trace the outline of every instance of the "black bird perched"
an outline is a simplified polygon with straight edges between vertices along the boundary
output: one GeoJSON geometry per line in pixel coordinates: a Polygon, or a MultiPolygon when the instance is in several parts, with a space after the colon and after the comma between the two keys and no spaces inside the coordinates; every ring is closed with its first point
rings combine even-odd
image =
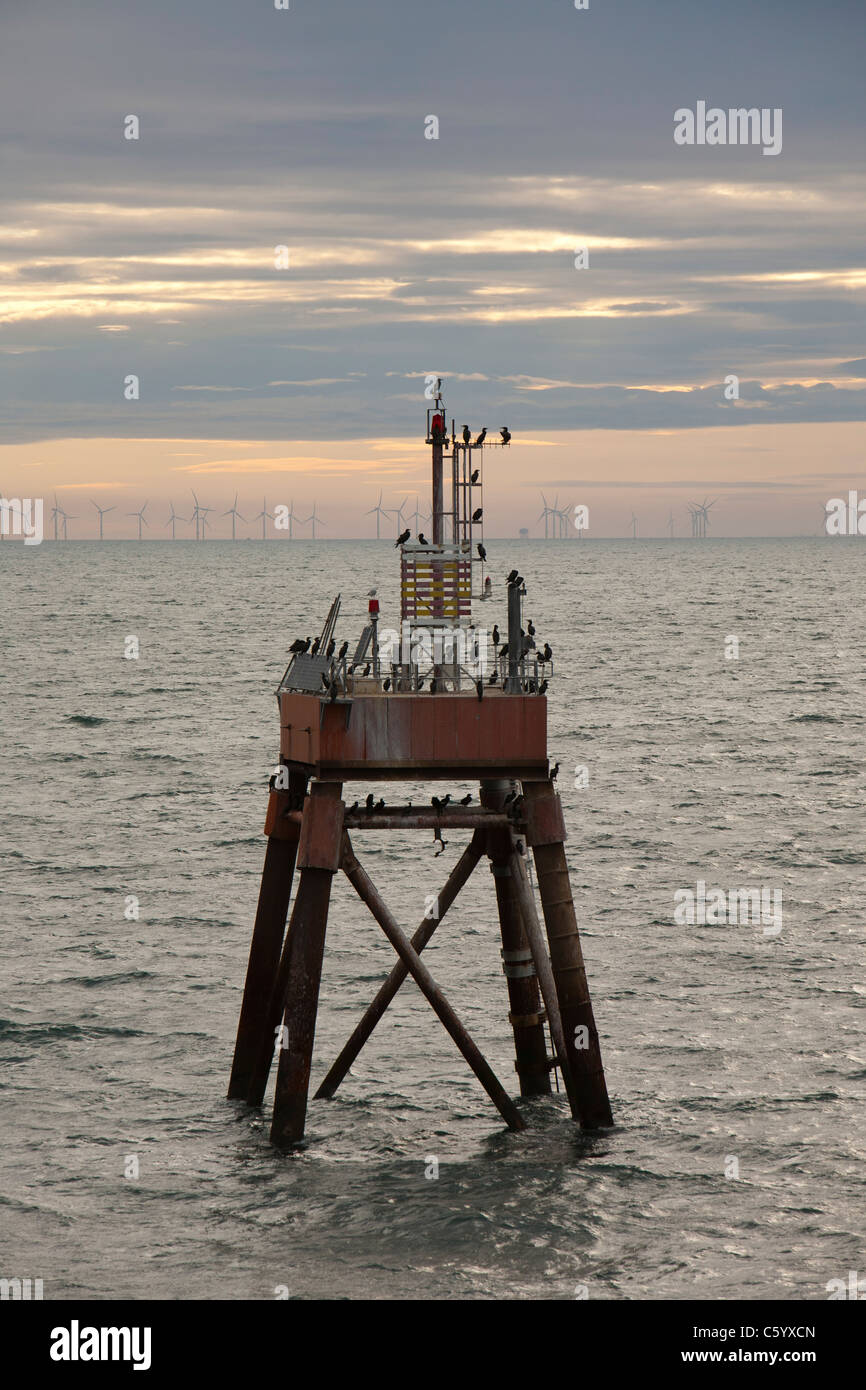
{"type": "Polygon", "coordinates": [[[442,804],[439,798],[434,795],[431,799],[431,805],[438,813],[442,808],[442,804]]]}
{"type": "Polygon", "coordinates": [[[502,658],[507,657],[509,649],[509,644],[505,643],[502,647],[499,652],[499,656],[502,658]]]}
{"type": "Polygon", "coordinates": [[[362,675],[365,677],[369,676],[371,667],[369,662],[364,665],[362,675]]]}
{"type": "Polygon", "coordinates": [[[402,531],[395,542],[395,549],[407,542],[410,538],[411,534],[411,530],[408,528],[402,531]]]}
{"type": "Polygon", "coordinates": [[[446,807],[451,800],[452,799],[450,793],[441,799],[441,805],[443,808],[446,807]]]}
{"type": "Polygon", "coordinates": [[[374,809],[381,810],[385,809],[386,804],[384,798],[381,798],[376,804],[374,809]]]}
{"type": "Polygon", "coordinates": [[[548,680],[543,680],[538,688],[538,694],[543,695],[547,692],[548,686],[548,680]]]}
{"type": "Polygon", "coordinates": [[[549,775],[549,779],[551,782],[555,782],[557,778],[560,768],[560,763],[557,761],[554,766],[550,771],[549,775]]]}
{"type": "Polygon", "coordinates": [[[486,427],[481,430],[474,443],[473,447],[477,447],[482,446],[486,437],[487,431],[486,427]]]}
{"type": "Polygon", "coordinates": [[[518,575],[517,569],[513,569],[506,578],[506,583],[510,585],[512,583],[517,579],[518,575]]]}
{"type": "Polygon", "coordinates": [[[336,641],[332,638],[328,644],[325,655],[328,660],[333,657],[336,646],[336,641]]]}
{"type": "Polygon", "coordinates": [[[484,688],[482,679],[478,679],[475,684],[478,697],[479,701],[483,699],[483,692],[484,688]]]}
{"type": "Polygon", "coordinates": [[[478,468],[472,471],[470,479],[471,484],[476,484],[478,480],[480,471],[478,468]]]}
{"type": "Polygon", "coordinates": [[[313,643],[310,651],[310,655],[314,656],[318,653],[320,645],[321,639],[317,637],[313,643]]]}
{"type": "Polygon", "coordinates": [[[512,437],[510,432],[507,427],[503,427],[499,430],[501,435],[503,444],[507,445],[512,437]]]}
{"type": "Polygon", "coordinates": [[[535,646],[533,639],[524,633],[522,640],[522,646],[523,654],[525,655],[535,646]]]}
{"type": "Polygon", "coordinates": [[[520,588],[523,584],[524,581],[522,576],[517,572],[514,579],[510,579],[508,582],[508,588],[520,588]]]}
{"type": "Polygon", "coordinates": [[[544,662],[551,662],[553,654],[550,644],[546,642],[542,654],[542,658],[544,662]]]}
{"type": "Polygon", "coordinates": [[[348,650],[349,644],[348,640],[343,642],[338,653],[338,659],[341,660],[346,656],[348,650]]]}
{"type": "Polygon", "coordinates": [[[496,669],[494,669],[490,676],[488,681],[488,685],[492,686],[496,684],[498,680],[498,673],[496,669]]]}
{"type": "Polygon", "coordinates": [[[462,436],[464,444],[469,444],[471,439],[471,432],[468,425],[464,425],[462,432],[462,436]]]}
{"type": "Polygon", "coordinates": [[[500,633],[497,624],[494,624],[492,635],[492,639],[494,646],[498,646],[500,639],[500,633]]]}
{"type": "Polygon", "coordinates": [[[486,561],[487,555],[486,549],[483,544],[479,542],[477,545],[477,549],[479,556],[482,561],[486,561]]]}
{"type": "Polygon", "coordinates": [[[390,690],[391,682],[391,678],[387,677],[383,682],[383,688],[386,692],[390,690]]]}
{"type": "Polygon", "coordinates": [[[359,805],[357,799],[349,809],[351,813],[357,810],[359,805]]]}
{"type": "Polygon", "coordinates": [[[423,546],[427,546],[429,544],[425,537],[424,537],[423,533],[418,533],[418,543],[423,546]]]}
{"type": "Polygon", "coordinates": [[[473,797],[471,791],[464,796],[464,797],[460,799],[460,804],[464,806],[468,806],[472,801],[473,797]]]}
{"type": "Polygon", "coordinates": [[[472,515],[472,519],[473,523],[477,523],[481,521],[483,514],[483,508],[477,508],[472,515]]]}
{"type": "Polygon", "coordinates": [[[372,810],[375,802],[375,797],[373,793],[369,793],[365,799],[365,805],[368,810],[372,810]]]}
{"type": "Polygon", "coordinates": [[[310,638],[303,639],[299,638],[290,645],[289,650],[290,653],[297,653],[304,652],[309,648],[310,642],[310,638]]]}
{"type": "Polygon", "coordinates": [[[530,637],[535,637],[536,630],[531,619],[529,619],[527,626],[527,631],[530,637]]]}

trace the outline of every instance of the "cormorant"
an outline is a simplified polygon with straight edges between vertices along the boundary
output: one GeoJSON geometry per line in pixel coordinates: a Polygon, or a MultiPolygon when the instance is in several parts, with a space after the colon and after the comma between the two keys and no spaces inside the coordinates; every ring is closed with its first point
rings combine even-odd
{"type": "Polygon", "coordinates": [[[480,469],[476,469],[472,471],[470,479],[471,484],[476,484],[478,480],[480,469]]]}
{"type": "Polygon", "coordinates": [[[477,447],[482,446],[486,437],[487,431],[486,427],[481,430],[481,431],[474,443],[473,447],[477,447]]]}
{"type": "Polygon", "coordinates": [[[368,810],[372,810],[375,802],[375,797],[373,793],[369,793],[365,799],[365,805],[368,810]]]}
{"type": "Polygon", "coordinates": [[[325,655],[328,660],[335,654],[336,642],[333,637],[328,644],[325,655]]]}
{"type": "Polygon", "coordinates": [[[477,545],[477,549],[479,556],[482,561],[486,561],[487,553],[485,548],[482,543],[478,542],[477,545]]]}
{"type": "Polygon", "coordinates": [[[391,678],[387,677],[383,682],[383,688],[386,692],[390,690],[391,682],[391,678]]]}
{"type": "Polygon", "coordinates": [[[557,761],[554,766],[550,771],[549,775],[549,779],[551,783],[556,781],[560,768],[560,763],[557,761]]]}
{"type": "Polygon", "coordinates": [[[344,641],[344,643],[342,644],[338,653],[338,659],[340,660],[344,659],[347,653],[349,645],[349,641],[344,641]]]}
{"type": "Polygon", "coordinates": [[[308,648],[310,644],[310,638],[304,639],[298,638],[290,645],[289,650],[290,653],[296,653],[305,652],[308,648]]]}
{"type": "Polygon", "coordinates": [[[310,655],[313,656],[317,655],[320,645],[321,640],[318,636],[313,643],[310,651],[310,655]]]}
{"type": "Polygon", "coordinates": [[[464,425],[462,432],[462,436],[464,444],[469,444],[471,440],[471,433],[470,429],[468,425],[464,425]]]}
{"type": "Polygon", "coordinates": [[[497,624],[494,624],[492,635],[492,639],[494,646],[498,646],[500,639],[500,633],[497,624]]]}
{"type": "Polygon", "coordinates": [[[511,437],[511,434],[507,427],[503,427],[499,430],[501,435],[503,444],[507,445],[510,441],[511,437]]]}
{"type": "Polygon", "coordinates": [[[418,543],[423,546],[427,546],[429,544],[425,537],[424,537],[423,533],[418,533],[418,543]]]}
{"type": "Polygon", "coordinates": [[[410,539],[411,531],[408,527],[400,534],[395,542],[395,549],[406,543],[410,539]]]}
{"type": "Polygon", "coordinates": [[[483,508],[477,508],[472,515],[472,519],[473,523],[477,523],[481,521],[483,514],[483,508]]]}
{"type": "Polygon", "coordinates": [[[545,663],[551,662],[553,654],[550,644],[546,642],[542,654],[542,658],[545,663]]]}
{"type": "Polygon", "coordinates": [[[471,791],[464,796],[464,797],[460,799],[460,804],[464,806],[468,806],[472,801],[473,797],[471,791]]]}
{"type": "Polygon", "coordinates": [[[496,684],[498,679],[498,673],[496,669],[494,669],[490,676],[488,681],[488,685],[492,686],[496,684]]]}
{"type": "Polygon", "coordinates": [[[527,626],[527,631],[530,637],[535,637],[536,630],[531,619],[529,619],[527,626]]]}
{"type": "Polygon", "coordinates": [[[548,683],[547,678],[541,682],[537,692],[541,695],[544,695],[547,691],[548,687],[548,683]]]}
{"type": "Polygon", "coordinates": [[[506,579],[506,583],[509,585],[513,583],[518,577],[518,573],[517,569],[512,569],[506,579]]]}

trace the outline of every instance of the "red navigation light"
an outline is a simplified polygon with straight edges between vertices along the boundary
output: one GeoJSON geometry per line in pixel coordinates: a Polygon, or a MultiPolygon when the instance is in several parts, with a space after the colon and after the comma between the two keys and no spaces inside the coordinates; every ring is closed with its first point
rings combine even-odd
{"type": "Polygon", "coordinates": [[[370,615],[378,615],[380,607],[378,598],[370,598],[368,605],[368,611],[370,615]]]}
{"type": "Polygon", "coordinates": [[[432,417],[431,426],[431,435],[435,438],[438,436],[444,436],[445,432],[445,419],[443,415],[439,413],[434,413],[432,417]]]}

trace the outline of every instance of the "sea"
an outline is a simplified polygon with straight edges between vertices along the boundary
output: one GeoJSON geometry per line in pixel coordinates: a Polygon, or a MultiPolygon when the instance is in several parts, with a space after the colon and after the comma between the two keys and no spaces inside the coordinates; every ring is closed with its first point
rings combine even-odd
{"type": "MultiPolygon", "coordinates": [[[[358,637],[371,587],[378,587],[383,625],[398,625],[398,568],[392,541],[84,541],[0,544],[0,954],[0,1278],[41,1278],[47,1299],[826,1300],[828,1282],[866,1269],[864,1238],[866,790],[866,570],[858,539],[489,541],[494,598],[477,608],[480,623],[505,627],[505,574],[516,565],[527,581],[526,614],[554,651],[548,734],[568,829],[567,855],[615,1121],[613,1130],[584,1134],[572,1122],[562,1092],[521,1103],[529,1128],[509,1133],[415,985],[407,981],[332,1101],[310,1101],[305,1147],[285,1154],[269,1145],[270,1089],[262,1111],[225,1098],[263,858],[267,784],[278,757],[277,687],[292,639],[317,633],[339,592],[338,639],[358,637]],[[781,905],[781,922],[677,911],[703,893],[762,890],[781,905]]],[[[492,879],[480,865],[424,954],[429,968],[510,1093],[518,1091],[492,879]]],[[[332,898],[313,1070],[315,1088],[396,958],[379,928],[339,875],[332,898]]],[[[413,932],[469,837],[455,831],[439,854],[431,832],[356,832],[355,849],[404,928],[413,932]]],[[[443,786],[376,787],[418,805],[443,786]]],[[[347,801],[373,789],[355,782],[347,801]]]]}

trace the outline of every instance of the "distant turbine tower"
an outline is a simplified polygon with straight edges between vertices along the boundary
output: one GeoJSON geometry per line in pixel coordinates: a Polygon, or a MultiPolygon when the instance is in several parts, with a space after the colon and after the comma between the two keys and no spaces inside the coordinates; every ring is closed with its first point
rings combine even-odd
{"type": "Polygon", "coordinates": [[[673,512],[671,509],[669,516],[667,525],[670,538],[674,538],[674,519],[673,512]]]}
{"type": "Polygon", "coordinates": [[[102,508],[91,499],[90,498],[92,504],[96,509],[99,515],[99,541],[103,540],[103,519],[104,515],[117,508],[115,504],[110,507],[102,508]]]}
{"type": "Polygon", "coordinates": [[[314,500],[313,510],[310,516],[304,520],[301,524],[312,523],[312,539],[316,540],[316,524],[323,526],[328,525],[317,515],[316,508],[316,503],[314,500]]]}
{"type": "Polygon", "coordinates": [[[558,508],[556,514],[558,519],[559,531],[559,538],[569,538],[569,531],[570,517],[573,510],[573,504],[569,504],[562,508],[558,508]]]}
{"type": "Polygon", "coordinates": [[[408,502],[408,495],[396,509],[389,509],[389,514],[394,516],[397,519],[395,531],[396,536],[405,528],[405,519],[403,512],[408,502]]]}
{"type": "Polygon", "coordinates": [[[636,539],[637,533],[638,520],[633,511],[631,517],[632,539],[636,539]]]}
{"type": "Polygon", "coordinates": [[[547,504],[545,494],[541,493],[543,504],[543,511],[537,519],[539,521],[543,519],[545,527],[545,539],[549,539],[549,518],[555,515],[555,506],[553,509],[547,504]]]}
{"type": "Polygon", "coordinates": [[[134,511],[126,514],[130,516],[138,516],[138,539],[142,540],[142,524],[147,525],[149,524],[144,520],[144,512],[148,504],[147,500],[140,511],[134,511]]]}
{"type": "Polygon", "coordinates": [[[253,520],[262,520],[262,540],[266,540],[266,525],[267,519],[274,519],[274,514],[268,513],[266,498],[263,498],[263,509],[253,520]]]}
{"type": "Polygon", "coordinates": [[[54,494],[54,506],[52,510],[51,517],[54,523],[54,539],[56,542],[59,538],[58,531],[58,524],[61,513],[61,510],[59,506],[56,491],[54,494]]]}
{"type": "Polygon", "coordinates": [[[178,516],[175,512],[173,506],[173,502],[170,501],[170,515],[168,520],[165,524],[165,526],[171,526],[172,530],[171,537],[172,541],[176,539],[176,529],[175,524],[178,520],[185,523],[188,519],[178,516]]]}
{"type": "Polygon", "coordinates": [[[376,535],[377,540],[381,539],[381,517],[387,517],[389,512],[381,506],[383,493],[380,488],[379,498],[376,505],[364,513],[367,515],[375,513],[376,517],[377,534],[376,535]]]}
{"type": "Polygon", "coordinates": [[[207,514],[214,509],[207,507],[201,507],[193,490],[191,489],[195,504],[193,518],[196,529],[196,540],[206,540],[207,514]]]}
{"type": "Polygon", "coordinates": [[[246,521],[237,510],[237,505],[238,495],[236,492],[233,507],[221,515],[225,516],[230,514],[232,518],[232,540],[236,540],[236,520],[239,519],[244,522],[246,521]]]}

